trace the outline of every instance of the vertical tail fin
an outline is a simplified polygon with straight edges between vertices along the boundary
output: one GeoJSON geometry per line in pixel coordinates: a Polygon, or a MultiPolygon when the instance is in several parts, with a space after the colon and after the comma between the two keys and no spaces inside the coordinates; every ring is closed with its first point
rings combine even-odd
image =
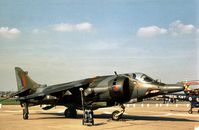
{"type": "Polygon", "coordinates": [[[24,89],[31,89],[32,91],[36,91],[36,89],[41,85],[39,84],[34,81],[28,76],[28,72],[23,71],[21,68],[17,67],[15,67],[15,71],[17,83],[18,91],[20,91],[24,89]]]}

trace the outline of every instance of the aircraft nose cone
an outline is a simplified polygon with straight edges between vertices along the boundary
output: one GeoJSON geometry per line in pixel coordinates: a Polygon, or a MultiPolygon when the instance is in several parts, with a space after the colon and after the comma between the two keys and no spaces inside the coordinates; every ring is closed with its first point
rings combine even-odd
{"type": "Polygon", "coordinates": [[[182,91],[184,90],[184,86],[175,84],[166,84],[166,85],[161,87],[162,94],[163,93],[170,93],[182,91]]]}

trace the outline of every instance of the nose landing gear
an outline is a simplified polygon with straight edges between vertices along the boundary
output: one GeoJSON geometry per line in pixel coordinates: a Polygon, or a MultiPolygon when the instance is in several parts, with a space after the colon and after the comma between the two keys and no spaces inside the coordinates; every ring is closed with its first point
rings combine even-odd
{"type": "Polygon", "coordinates": [[[112,113],[112,120],[113,120],[117,121],[121,119],[125,111],[125,107],[122,103],[121,108],[123,109],[119,111],[117,110],[112,113]]]}

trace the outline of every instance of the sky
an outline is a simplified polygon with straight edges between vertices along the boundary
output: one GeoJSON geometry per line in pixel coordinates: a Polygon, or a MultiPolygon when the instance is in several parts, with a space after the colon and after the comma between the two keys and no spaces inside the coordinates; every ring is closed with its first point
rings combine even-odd
{"type": "Polygon", "coordinates": [[[38,83],[50,85],[60,83],[92,77],[100,75],[114,74],[114,70],[118,73],[126,73],[141,72],[161,81],[168,83],[174,83],[187,80],[195,80],[199,79],[199,66],[198,68],[199,54],[199,37],[199,2],[195,0],[190,1],[186,0],[109,0],[58,0],[60,1],[52,0],[45,1],[37,0],[0,0],[0,91],[10,90],[17,91],[14,67],[18,66],[29,72],[29,76],[38,83]]]}

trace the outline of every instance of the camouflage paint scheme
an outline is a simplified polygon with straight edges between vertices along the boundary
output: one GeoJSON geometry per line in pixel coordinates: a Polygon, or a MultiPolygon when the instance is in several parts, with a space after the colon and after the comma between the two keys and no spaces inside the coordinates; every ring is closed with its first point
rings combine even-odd
{"type": "Polygon", "coordinates": [[[65,83],[48,86],[39,84],[34,81],[28,76],[28,72],[23,71],[21,68],[17,67],[15,68],[18,90],[19,90],[16,94],[23,107],[23,103],[28,103],[28,106],[40,105],[45,104],[51,106],[43,109],[49,109],[57,105],[63,105],[67,107],[73,106],[76,109],[82,109],[81,96],[80,88],[83,88],[83,92],[86,105],[91,105],[93,110],[103,107],[107,107],[128,102],[132,99],[137,99],[137,101],[142,101],[142,99],[168,93],[176,92],[184,90],[184,84],[165,84],[157,81],[142,73],[116,74],[115,75],[99,76],[93,78],[89,78],[81,80],[65,83]]]}

